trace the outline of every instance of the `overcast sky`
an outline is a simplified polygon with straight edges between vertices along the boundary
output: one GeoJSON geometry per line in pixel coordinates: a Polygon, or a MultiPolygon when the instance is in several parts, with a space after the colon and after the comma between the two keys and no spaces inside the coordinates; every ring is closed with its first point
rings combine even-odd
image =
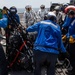
{"type": "Polygon", "coordinates": [[[18,8],[23,8],[27,5],[29,4],[30,5],[34,8],[39,8],[41,4],[43,4],[47,7],[49,7],[51,2],[54,3],[69,3],[70,0],[0,0],[0,8],[4,7],[2,6],[7,6],[8,8],[12,6],[16,6],[18,8]]]}

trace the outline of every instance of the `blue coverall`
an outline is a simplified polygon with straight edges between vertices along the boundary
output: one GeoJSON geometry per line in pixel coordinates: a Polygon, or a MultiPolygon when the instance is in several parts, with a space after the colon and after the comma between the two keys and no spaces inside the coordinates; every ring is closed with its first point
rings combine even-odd
{"type": "Polygon", "coordinates": [[[61,33],[59,25],[58,26],[55,22],[48,20],[44,20],[46,21],[42,21],[35,24],[29,27],[28,27],[26,31],[31,32],[37,31],[38,34],[36,40],[34,44],[34,54],[35,68],[34,75],[41,75],[41,66],[45,63],[47,66],[47,75],[55,75],[55,64],[59,53],[59,49],[58,51],[59,48],[61,52],[65,53],[66,51],[66,50],[63,45],[61,38],[61,33]]]}

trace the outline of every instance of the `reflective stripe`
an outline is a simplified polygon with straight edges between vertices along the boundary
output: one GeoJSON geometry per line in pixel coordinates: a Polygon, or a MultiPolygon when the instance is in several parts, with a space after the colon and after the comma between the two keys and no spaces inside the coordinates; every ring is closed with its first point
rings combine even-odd
{"type": "Polygon", "coordinates": [[[50,22],[41,21],[40,23],[47,24],[48,24],[55,27],[55,28],[59,27],[54,24],[50,22]]]}
{"type": "Polygon", "coordinates": [[[73,26],[75,22],[75,20],[73,20],[71,24],[73,26]]]}

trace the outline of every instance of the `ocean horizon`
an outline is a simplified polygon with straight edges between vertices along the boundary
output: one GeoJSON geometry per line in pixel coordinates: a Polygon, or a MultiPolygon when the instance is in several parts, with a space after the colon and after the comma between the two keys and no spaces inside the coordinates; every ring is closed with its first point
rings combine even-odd
{"type": "MultiPolygon", "coordinates": [[[[25,10],[25,8],[17,8],[18,13],[23,13],[25,10]]],[[[40,8],[33,8],[33,9],[36,13],[39,9],[40,8]]]]}
{"type": "MultiPolygon", "coordinates": [[[[25,9],[26,8],[17,8],[17,10],[18,12],[16,13],[24,13],[25,9]]],[[[36,13],[40,8],[33,8],[33,9],[36,13]]],[[[48,10],[50,8],[45,8],[48,10]]]]}

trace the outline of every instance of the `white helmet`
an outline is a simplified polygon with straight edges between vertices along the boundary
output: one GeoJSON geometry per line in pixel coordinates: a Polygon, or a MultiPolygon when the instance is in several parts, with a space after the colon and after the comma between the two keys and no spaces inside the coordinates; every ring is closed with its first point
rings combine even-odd
{"type": "Polygon", "coordinates": [[[48,16],[52,16],[56,17],[57,16],[53,13],[55,12],[50,12],[49,11],[48,16]]]}
{"type": "Polygon", "coordinates": [[[31,8],[31,5],[26,5],[25,7],[26,9],[31,8]]]}
{"type": "Polygon", "coordinates": [[[32,10],[32,9],[31,5],[27,5],[25,8],[27,12],[28,10],[28,12],[32,10]]]}
{"type": "Polygon", "coordinates": [[[53,19],[51,20],[56,20],[56,14],[55,16],[54,12],[49,12],[47,16],[49,20],[53,19]]]}
{"type": "Polygon", "coordinates": [[[53,9],[57,10],[60,10],[60,6],[57,6],[53,9]]]}

